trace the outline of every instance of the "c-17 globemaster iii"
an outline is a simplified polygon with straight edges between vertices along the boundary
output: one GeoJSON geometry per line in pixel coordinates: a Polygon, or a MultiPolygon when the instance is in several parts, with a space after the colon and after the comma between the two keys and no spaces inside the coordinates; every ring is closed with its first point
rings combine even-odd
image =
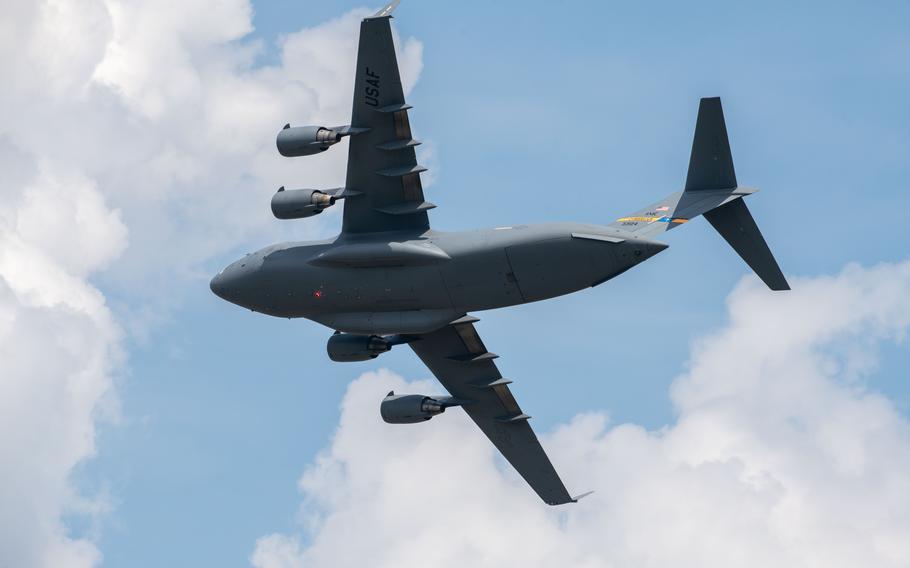
{"type": "Polygon", "coordinates": [[[348,136],[350,140],[345,188],[278,190],[270,206],[279,219],[309,218],[344,199],[342,231],[337,237],[317,242],[291,242],[268,246],[229,265],[210,282],[213,293],[235,304],[276,317],[310,319],[336,331],[328,338],[327,353],[333,361],[369,361],[397,345],[408,344],[450,393],[446,396],[388,394],[380,405],[381,417],[388,423],[420,423],[459,405],[545,502],[554,505],[577,501],[567,491],[510,390],[474,325],[479,320],[468,313],[544,300],[599,285],[663,251],[668,246],[656,237],[702,214],[773,291],[790,289],[742,198],[757,191],[737,184],[720,99],[706,98],[700,101],[686,184],[682,190],[607,225],[560,223],[514,226],[464,232],[443,232],[430,229],[427,212],[435,206],[425,199],[413,140],[389,23],[397,1],[361,22],[351,125],[336,127],[285,127],[277,137],[278,151],[288,157],[318,154],[348,136]]]}

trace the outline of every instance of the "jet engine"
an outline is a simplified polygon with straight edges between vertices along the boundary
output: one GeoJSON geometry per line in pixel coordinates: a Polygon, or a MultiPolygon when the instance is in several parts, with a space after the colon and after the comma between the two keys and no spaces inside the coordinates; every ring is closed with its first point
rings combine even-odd
{"type": "Polygon", "coordinates": [[[339,142],[344,134],[335,130],[320,126],[291,127],[288,123],[278,134],[276,143],[280,154],[286,157],[296,157],[317,154],[327,150],[330,146],[339,142]]]}
{"type": "Polygon", "coordinates": [[[380,407],[381,416],[385,422],[393,424],[406,424],[423,422],[443,412],[448,404],[425,395],[396,395],[392,390],[382,401],[380,407]]]}
{"type": "Polygon", "coordinates": [[[387,339],[374,335],[358,335],[343,333],[336,333],[329,338],[327,345],[328,358],[336,362],[353,362],[364,361],[375,358],[379,355],[390,350],[393,345],[387,339]]]}
{"type": "Polygon", "coordinates": [[[279,219],[296,219],[309,217],[320,213],[325,209],[335,204],[337,198],[322,191],[309,189],[287,190],[282,186],[271,200],[271,208],[275,217],[279,219]]]}

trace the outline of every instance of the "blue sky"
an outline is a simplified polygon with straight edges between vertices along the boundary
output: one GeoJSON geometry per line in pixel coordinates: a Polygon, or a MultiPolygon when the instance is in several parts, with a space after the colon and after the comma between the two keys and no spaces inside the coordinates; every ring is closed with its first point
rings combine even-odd
{"type": "MultiPolygon", "coordinates": [[[[762,188],[748,203],[785,272],[793,279],[834,274],[853,261],[867,266],[906,260],[910,235],[902,218],[910,176],[910,78],[909,5],[901,2],[648,3],[433,3],[404,0],[393,21],[401,36],[423,43],[423,69],[410,97],[412,126],[430,149],[434,182],[425,193],[439,207],[430,214],[433,228],[448,230],[561,220],[604,223],[680,188],[684,180],[699,97],[722,96],[739,183],[762,188]]],[[[323,348],[331,331],[310,322],[273,319],[222,302],[208,291],[208,277],[241,253],[270,243],[260,234],[200,260],[192,275],[171,291],[160,318],[138,334],[125,324],[124,363],[117,379],[121,420],[99,427],[95,457],[81,464],[74,474],[82,491],[107,495],[113,507],[95,525],[73,516],[70,527],[78,535],[96,535],[104,566],[247,566],[256,540],[268,533],[298,531],[301,517],[298,478],[330,442],[340,420],[339,405],[351,380],[382,367],[411,380],[430,378],[413,353],[402,348],[366,364],[331,364],[323,348]]],[[[616,280],[569,297],[479,315],[481,332],[538,431],[548,433],[580,412],[607,412],[613,423],[633,423],[658,431],[676,420],[667,389],[686,369],[694,339],[714,331],[727,320],[727,295],[747,272],[745,265],[702,220],[666,235],[671,249],[616,280]]],[[[281,37],[341,16],[362,3],[281,1],[253,3],[255,30],[240,43],[263,42],[257,65],[275,64],[281,37]]],[[[886,341],[879,346],[878,370],[856,387],[885,394],[906,417],[910,404],[907,345],[886,341]]],[[[143,310],[146,297],[101,272],[93,279],[121,320],[143,310]]],[[[300,161],[287,185],[308,186],[307,165],[300,161]]],[[[267,197],[250,203],[267,214],[267,197]]],[[[339,218],[317,229],[330,234],[339,218]]]]}

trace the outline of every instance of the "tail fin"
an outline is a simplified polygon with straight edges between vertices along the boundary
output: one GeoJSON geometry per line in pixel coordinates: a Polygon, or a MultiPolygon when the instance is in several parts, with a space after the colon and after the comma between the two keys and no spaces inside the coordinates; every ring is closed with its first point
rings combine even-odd
{"type": "MultiPolygon", "coordinates": [[[[701,98],[685,189],[685,193],[725,189],[734,191],[738,188],[720,98],[701,98]]],[[[771,290],[790,290],[789,286],[743,199],[739,197],[703,213],[705,217],[717,231],[766,284],[771,290]]]]}
{"type": "Polygon", "coordinates": [[[758,190],[738,186],[735,174],[720,98],[701,98],[685,188],[631,215],[619,219],[609,226],[619,233],[630,234],[638,238],[652,238],[659,233],[681,225],[699,215],[703,215],[766,284],[771,290],[789,290],[789,286],[770,250],[742,198],[758,190]]]}
{"type": "Polygon", "coordinates": [[[685,189],[685,191],[696,191],[730,189],[736,188],[737,184],[721,102],[719,97],[701,99],[698,114],[685,189]]]}

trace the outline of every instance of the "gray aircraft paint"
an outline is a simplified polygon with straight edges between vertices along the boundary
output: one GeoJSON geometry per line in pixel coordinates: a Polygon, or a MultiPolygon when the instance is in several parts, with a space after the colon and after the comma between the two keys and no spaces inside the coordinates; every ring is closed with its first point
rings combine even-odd
{"type": "Polygon", "coordinates": [[[212,289],[222,298],[252,310],[277,317],[308,318],[343,332],[367,334],[428,333],[469,312],[505,307],[555,297],[597,285],[666,249],[666,244],[638,237],[614,243],[596,237],[611,237],[617,233],[601,226],[569,223],[556,223],[452,233],[428,230],[418,235],[403,235],[391,242],[388,236],[350,238],[343,234],[331,241],[287,243],[264,248],[228,266],[212,281],[212,289]],[[405,313],[403,323],[384,327],[358,319],[362,314],[413,311],[411,318],[405,313]],[[326,255],[341,248],[348,254],[333,263],[325,262],[326,255]],[[431,250],[433,255],[414,255],[409,248],[431,250]]]}
{"type": "MultiPolygon", "coordinates": [[[[321,241],[283,243],[266,247],[229,265],[210,281],[213,292],[227,301],[271,316],[309,319],[346,334],[340,361],[372,358],[393,345],[408,343],[448,390],[452,397],[406,397],[390,394],[382,402],[383,418],[406,403],[427,401],[426,420],[450,406],[461,406],[543,500],[553,505],[576,501],[566,490],[509,389],[479,336],[468,313],[517,305],[564,295],[603,283],[668,248],[653,238],[702,214],[773,290],[790,288],[742,199],[758,190],[737,185],[719,98],[701,99],[685,189],[607,225],[560,223],[513,226],[463,232],[432,231],[427,212],[435,206],[424,199],[414,147],[420,143],[412,138],[389,22],[395,2],[362,22],[351,126],[286,129],[279,135],[279,150],[298,156],[328,149],[324,142],[313,150],[308,137],[329,130],[350,138],[346,186],[312,194],[313,190],[280,192],[272,204],[277,217],[315,215],[339,199],[344,199],[343,228],[338,237],[321,241]],[[364,338],[362,358],[357,359],[358,336],[364,338]]],[[[415,422],[409,413],[400,421],[415,422]]]]}

